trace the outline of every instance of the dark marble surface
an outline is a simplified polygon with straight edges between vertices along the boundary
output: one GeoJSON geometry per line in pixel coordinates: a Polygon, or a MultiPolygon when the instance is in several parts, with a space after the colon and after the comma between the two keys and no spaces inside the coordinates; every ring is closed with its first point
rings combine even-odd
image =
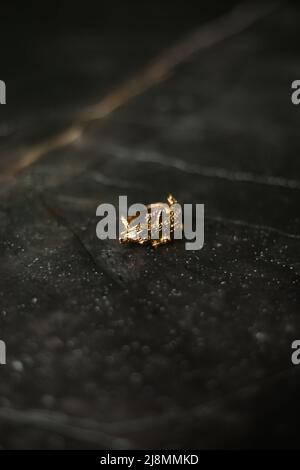
{"type": "MultiPolygon", "coordinates": [[[[197,54],[167,79],[100,121],[88,126],[81,139],[64,148],[51,151],[16,176],[2,182],[0,212],[0,337],[7,342],[7,365],[0,368],[0,443],[3,448],[183,448],[298,447],[298,432],[300,369],[291,364],[291,342],[299,337],[299,267],[300,226],[299,130],[300,108],[290,104],[290,83],[300,76],[298,36],[300,22],[299,9],[289,4],[240,34],[197,54]],[[200,252],[187,252],[181,242],[158,248],[123,246],[113,241],[97,240],[95,208],[102,202],[117,202],[118,194],[127,194],[130,202],[152,202],[164,199],[171,191],[180,202],[205,203],[205,246],[200,252]]],[[[15,107],[1,109],[1,167],[6,171],[25,147],[63,128],[82,105],[97,99],[181,34],[179,29],[148,31],[123,35],[115,42],[117,32],[113,29],[97,34],[50,38],[46,48],[53,63],[52,78],[59,77],[62,85],[39,98],[39,72],[48,87],[49,64],[40,69],[41,47],[34,84],[26,85],[37,102],[21,107],[17,117],[15,107]]]]}

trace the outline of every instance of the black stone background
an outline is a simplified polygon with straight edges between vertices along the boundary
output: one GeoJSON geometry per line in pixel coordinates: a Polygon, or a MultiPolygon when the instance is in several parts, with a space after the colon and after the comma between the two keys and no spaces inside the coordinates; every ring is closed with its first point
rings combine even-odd
{"type": "MultiPolygon", "coordinates": [[[[80,140],[64,148],[50,152],[12,178],[2,178],[0,193],[0,337],[7,343],[7,364],[0,366],[0,444],[2,448],[189,448],[298,447],[300,367],[291,365],[291,342],[299,337],[299,281],[300,107],[291,105],[291,81],[300,79],[299,44],[300,10],[297,3],[285,2],[279,9],[240,34],[204,50],[176,69],[168,78],[87,129],[80,140]],[[119,194],[127,194],[130,203],[163,201],[170,191],[180,202],[205,203],[205,247],[199,252],[188,252],[180,242],[154,250],[148,247],[122,246],[113,241],[100,242],[95,236],[96,208],[101,202],[117,202],[119,194]]],[[[1,4],[0,78],[7,82],[7,106],[0,106],[0,168],[5,175],[21,150],[50,137],[67,125],[81,108],[102,98],[174,41],[230,8],[230,3],[204,2],[115,2],[79,3],[64,2],[1,4]]]]}

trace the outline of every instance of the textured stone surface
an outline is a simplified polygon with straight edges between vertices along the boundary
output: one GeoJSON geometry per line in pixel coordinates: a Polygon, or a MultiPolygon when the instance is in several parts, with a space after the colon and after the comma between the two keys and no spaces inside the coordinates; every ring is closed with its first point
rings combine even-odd
{"type": "MultiPolygon", "coordinates": [[[[298,43],[299,10],[288,5],[243,33],[198,54],[166,80],[101,121],[90,126],[79,141],[63,149],[53,151],[2,185],[0,213],[0,322],[0,337],[7,342],[8,364],[0,368],[0,443],[4,448],[31,447],[43,448],[136,447],[172,448],[298,446],[297,429],[299,369],[291,366],[291,342],[299,336],[299,151],[299,109],[290,103],[290,82],[300,76],[298,43]],[[127,194],[130,202],[151,202],[164,199],[170,191],[179,201],[206,204],[205,247],[200,252],[188,252],[180,242],[154,250],[148,247],[122,246],[113,241],[100,242],[95,235],[97,205],[103,202],[117,203],[119,194],[127,194]]],[[[139,45],[128,36],[111,49],[91,47],[95,39],[77,36],[77,42],[63,40],[76,82],[83,73],[90,88],[80,97],[64,87],[61,106],[47,108],[45,94],[17,121],[12,109],[10,128],[1,109],[3,141],[1,147],[3,168],[9,167],[15,146],[27,145],[63,126],[83,102],[102,94],[145,59],[139,45]],[[79,46],[82,50],[83,62],[75,58],[79,46]],[[19,121],[19,139],[11,128],[19,121]],[[43,122],[42,114],[50,112],[43,122]]],[[[148,44],[149,57],[160,49],[160,38],[148,32],[139,44],[148,44]]],[[[65,84],[71,71],[59,54],[53,74],[62,75],[65,84]]],[[[164,34],[166,43],[179,34],[164,34]]]]}

